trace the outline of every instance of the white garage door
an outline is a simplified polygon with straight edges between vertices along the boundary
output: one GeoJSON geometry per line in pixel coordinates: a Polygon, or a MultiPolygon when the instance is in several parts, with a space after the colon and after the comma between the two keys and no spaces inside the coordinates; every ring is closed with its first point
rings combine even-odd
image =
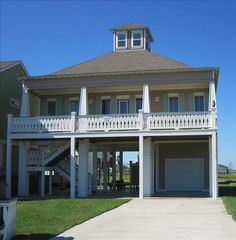
{"type": "Polygon", "coordinates": [[[165,164],[165,174],[166,190],[169,191],[202,191],[202,177],[203,159],[166,159],[165,164]]]}

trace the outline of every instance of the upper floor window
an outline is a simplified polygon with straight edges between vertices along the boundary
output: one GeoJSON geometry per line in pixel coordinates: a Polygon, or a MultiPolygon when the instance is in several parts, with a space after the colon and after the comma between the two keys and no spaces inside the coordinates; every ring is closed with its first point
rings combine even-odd
{"type": "Polygon", "coordinates": [[[119,49],[126,49],[127,47],[127,32],[117,32],[116,35],[116,48],[119,49]]]}
{"type": "Polygon", "coordinates": [[[142,98],[141,97],[137,97],[136,100],[136,113],[139,113],[139,110],[142,109],[142,98]]]}
{"type": "Polygon", "coordinates": [[[169,112],[178,112],[179,105],[178,100],[178,95],[174,94],[170,94],[169,97],[169,105],[168,103],[169,107],[169,112]]]}
{"type": "Polygon", "coordinates": [[[204,111],[204,95],[202,94],[195,94],[195,99],[194,97],[195,101],[194,100],[195,104],[195,111],[199,112],[200,111],[204,111]]]}
{"type": "Polygon", "coordinates": [[[111,108],[110,110],[111,106],[111,102],[110,99],[102,99],[102,114],[110,114],[111,112],[111,108]]]}
{"type": "Polygon", "coordinates": [[[129,112],[129,107],[128,109],[129,101],[128,99],[121,99],[117,101],[117,103],[118,107],[117,105],[118,113],[120,114],[124,114],[129,112]]]}
{"type": "Polygon", "coordinates": [[[132,31],[132,45],[131,43],[132,48],[139,48],[143,47],[143,32],[139,30],[140,31],[132,31]]]}
{"type": "Polygon", "coordinates": [[[79,103],[78,98],[71,98],[70,101],[70,111],[72,112],[76,112],[77,116],[79,112],[79,103]]]}
{"type": "Polygon", "coordinates": [[[47,102],[47,112],[48,116],[55,116],[56,114],[56,99],[48,99],[47,102]]]}

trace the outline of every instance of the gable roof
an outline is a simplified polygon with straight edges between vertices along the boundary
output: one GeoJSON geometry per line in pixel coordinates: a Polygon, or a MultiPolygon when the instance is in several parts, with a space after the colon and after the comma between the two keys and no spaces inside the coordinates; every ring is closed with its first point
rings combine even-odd
{"type": "Polygon", "coordinates": [[[5,71],[17,65],[20,65],[25,73],[26,76],[29,76],[29,74],[26,69],[22,61],[20,60],[11,60],[7,61],[0,61],[0,72],[1,72],[5,71]]]}
{"type": "Polygon", "coordinates": [[[162,56],[158,54],[154,54],[148,51],[142,50],[138,51],[134,51],[112,52],[101,56],[64,69],[53,73],[53,75],[79,74],[90,74],[113,73],[126,72],[143,71],[166,70],[189,68],[191,67],[186,64],[173,60],[167,57],[162,56]]]}
{"type": "Polygon", "coordinates": [[[150,31],[149,27],[147,27],[147,26],[136,23],[132,23],[124,25],[123,25],[112,28],[111,31],[114,32],[128,30],[136,30],[145,29],[147,33],[150,40],[151,41],[153,42],[154,40],[150,31]]]}

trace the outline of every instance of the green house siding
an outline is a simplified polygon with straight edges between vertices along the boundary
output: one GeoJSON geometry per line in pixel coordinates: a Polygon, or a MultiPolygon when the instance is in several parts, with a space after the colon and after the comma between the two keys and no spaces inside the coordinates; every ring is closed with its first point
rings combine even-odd
{"type": "Polygon", "coordinates": [[[135,96],[134,95],[130,95],[129,102],[129,113],[135,113],[136,111],[135,112],[136,105],[135,107],[136,103],[135,96]]]}
{"type": "Polygon", "coordinates": [[[163,110],[164,112],[168,112],[168,95],[169,94],[165,93],[162,95],[163,103],[163,110]]]}

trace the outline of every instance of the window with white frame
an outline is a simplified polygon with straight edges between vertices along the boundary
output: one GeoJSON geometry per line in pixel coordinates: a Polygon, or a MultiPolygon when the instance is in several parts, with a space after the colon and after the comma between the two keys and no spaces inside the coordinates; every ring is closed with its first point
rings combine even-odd
{"type": "Polygon", "coordinates": [[[116,35],[116,48],[119,49],[126,49],[127,47],[127,32],[117,32],[116,35]]]}
{"type": "Polygon", "coordinates": [[[55,116],[56,114],[56,99],[48,99],[47,102],[47,112],[48,116],[55,116]]]}
{"type": "Polygon", "coordinates": [[[143,45],[143,32],[140,30],[135,30],[137,31],[132,31],[132,39],[131,43],[132,42],[131,44],[132,48],[141,48],[143,45]]]}
{"type": "Polygon", "coordinates": [[[70,98],[70,112],[76,112],[77,116],[79,112],[79,99],[77,98],[70,98]]]}
{"type": "Polygon", "coordinates": [[[204,111],[204,94],[202,93],[196,93],[194,97],[194,101],[195,109],[196,112],[204,111]]]}
{"type": "Polygon", "coordinates": [[[118,99],[117,102],[117,109],[119,114],[124,114],[129,112],[129,107],[128,109],[129,101],[128,99],[118,99]]]}
{"type": "Polygon", "coordinates": [[[168,104],[169,112],[178,112],[179,106],[178,107],[179,103],[178,96],[177,94],[170,94],[168,98],[168,104]]]}
{"type": "Polygon", "coordinates": [[[136,109],[136,113],[139,113],[139,110],[143,109],[142,108],[142,97],[136,97],[136,102],[134,103],[136,103],[135,107],[136,109]]]}

